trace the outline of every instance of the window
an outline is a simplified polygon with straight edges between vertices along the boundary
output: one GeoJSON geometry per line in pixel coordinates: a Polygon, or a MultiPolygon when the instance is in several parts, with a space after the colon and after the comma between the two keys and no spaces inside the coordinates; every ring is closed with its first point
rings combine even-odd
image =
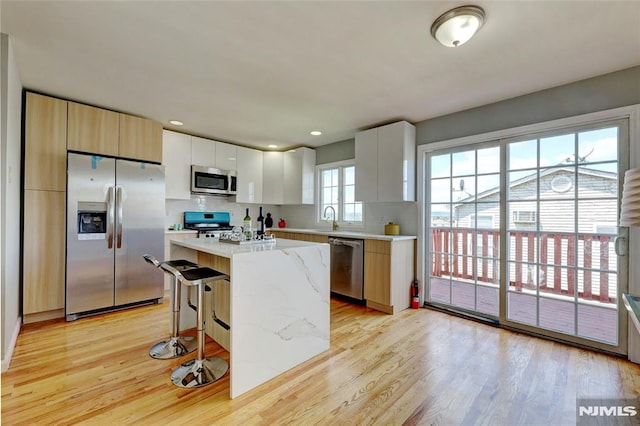
{"type": "Polygon", "coordinates": [[[333,219],[333,214],[330,207],[335,210],[335,220],[344,224],[363,224],[363,210],[362,203],[355,201],[355,167],[351,161],[347,163],[337,163],[325,165],[319,168],[319,181],[320,185],[318,206],[319,210],[317,215],[319,223],[326,221],[325,216],[326,210],[326,218],[333,219]]]}
{"type": "Polygon", "coordinates": [[[536,221],[536,211],[518,210],[514,211],[513,212],[513,222],[520,223],[535,223],[536,221]]]}

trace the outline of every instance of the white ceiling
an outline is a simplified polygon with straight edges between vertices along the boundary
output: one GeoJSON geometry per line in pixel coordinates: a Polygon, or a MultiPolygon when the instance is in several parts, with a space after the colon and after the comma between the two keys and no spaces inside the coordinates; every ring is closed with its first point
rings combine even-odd
{"type": "Polygon", "coordinates": [[[24,88],[159,120],[169,129],[168,119],[181,119],[185,124],[180,131],[261,148],[274,143],[282,148],[300,145],[316,146],[352,138],[357,130],[401,119],[415,122],[640,64],[640,1],[478,1],[488,14],[486,24],[470,42],[458,48],[443,48],[430,35],[430,25],[441,13],[466,2],[400,1],[252,1],[170,1],[46,2],[1,0],[1,31],[10,35],[24,88]],[[310,136],[310,130],[322,130],[323,136],[310,136]]]}

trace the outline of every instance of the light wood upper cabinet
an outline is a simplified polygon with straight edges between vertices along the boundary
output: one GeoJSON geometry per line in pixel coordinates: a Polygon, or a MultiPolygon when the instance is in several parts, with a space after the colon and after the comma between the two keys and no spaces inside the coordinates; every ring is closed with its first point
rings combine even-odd
{"type": "Polygon", "coordinates": [[[120,113],[119,145],[118,156],[121,157],[146,161],[158,163],[162,163],[162,124],[155,121],[120,113]]]}
{"type": "Polygon", "coordinates": [[[379,201],[386,202],[415,201],[415,127],[406,121],[398,122],[357,133],[355,139],[355,165],[356,181],[355,193],[357,201],[379,201]]]}
{"type": "Polygon", "coordinates": [[[30,321],[28,316],[32,314],[53,311],[60,311],[51,317],[63,317],[65,304],[65,243],[66,201],[65,192],[26,190],[24,200],[24,222],[29,225],[24,227],[23,268],[23,310],[25,317],[25,323],[30,321]]]}
{"type": "Polygon", "coordinates": [[[67,101],[57,99],[29,92],[26,95],[25,152],[25,174],[24,189],[66,191],[66,177],[67,101]]]}
{"type": "Polygon", "coordinates": [[[67,148],[71,150],[113,156],[118,156],[119,134],[119,113],[73,102],[68,102],[68,135],[67,148]]]}

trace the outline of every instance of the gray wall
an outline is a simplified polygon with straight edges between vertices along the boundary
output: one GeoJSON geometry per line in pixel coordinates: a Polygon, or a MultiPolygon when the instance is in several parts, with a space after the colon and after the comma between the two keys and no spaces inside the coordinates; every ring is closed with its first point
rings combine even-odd
{"type": "Polygon", "coordinates": [[[572,83],[475,108],[423,121],[416,124],[417,144],[424,144],[532,124],[640,103],[640,66],[572,83]]]}
{"type": "MultiPolygon", "coordinates": [[[[619,71],[568,84],[467,110],[415,123],[416,127],[417,145],[473,135],[568,117],[640,103],[640,66],[619,71]]],[[[351,139],[316,148],[316,165],[355,158],[355,139],[351,139]]]]}
{"type": "Polygon", "coordinates": [[[20,194],[22,86],[8,35],[0,34],[0,131],[1,143],[0,166],[1,174],[0,199],[0,264],[2,324],[1,331],[2,372],[8,368],[21,322],[21,306],[19,276],[21,247],[20,242],[20,194]]]}
{"type": "Polygon", "coordinates": [[[355,158],[355,138],[343,141],[334,143],[316,148],[316,165],[330,163],[344,160],[353,159],[355,158]]]}

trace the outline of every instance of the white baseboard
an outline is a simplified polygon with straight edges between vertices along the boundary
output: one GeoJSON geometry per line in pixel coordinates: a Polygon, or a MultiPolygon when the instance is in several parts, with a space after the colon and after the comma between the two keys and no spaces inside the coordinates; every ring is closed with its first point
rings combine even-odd
{"type": "Polygon", "coordinates": [[[16,322],[16,326],[12,334],[11,339],[4,357],[1,362],[1,371],[2,373],[6,372],[9,368],[12,356],[17,342],[17,338],[21,329],[22,319],[20,316],[16,322]]]}

